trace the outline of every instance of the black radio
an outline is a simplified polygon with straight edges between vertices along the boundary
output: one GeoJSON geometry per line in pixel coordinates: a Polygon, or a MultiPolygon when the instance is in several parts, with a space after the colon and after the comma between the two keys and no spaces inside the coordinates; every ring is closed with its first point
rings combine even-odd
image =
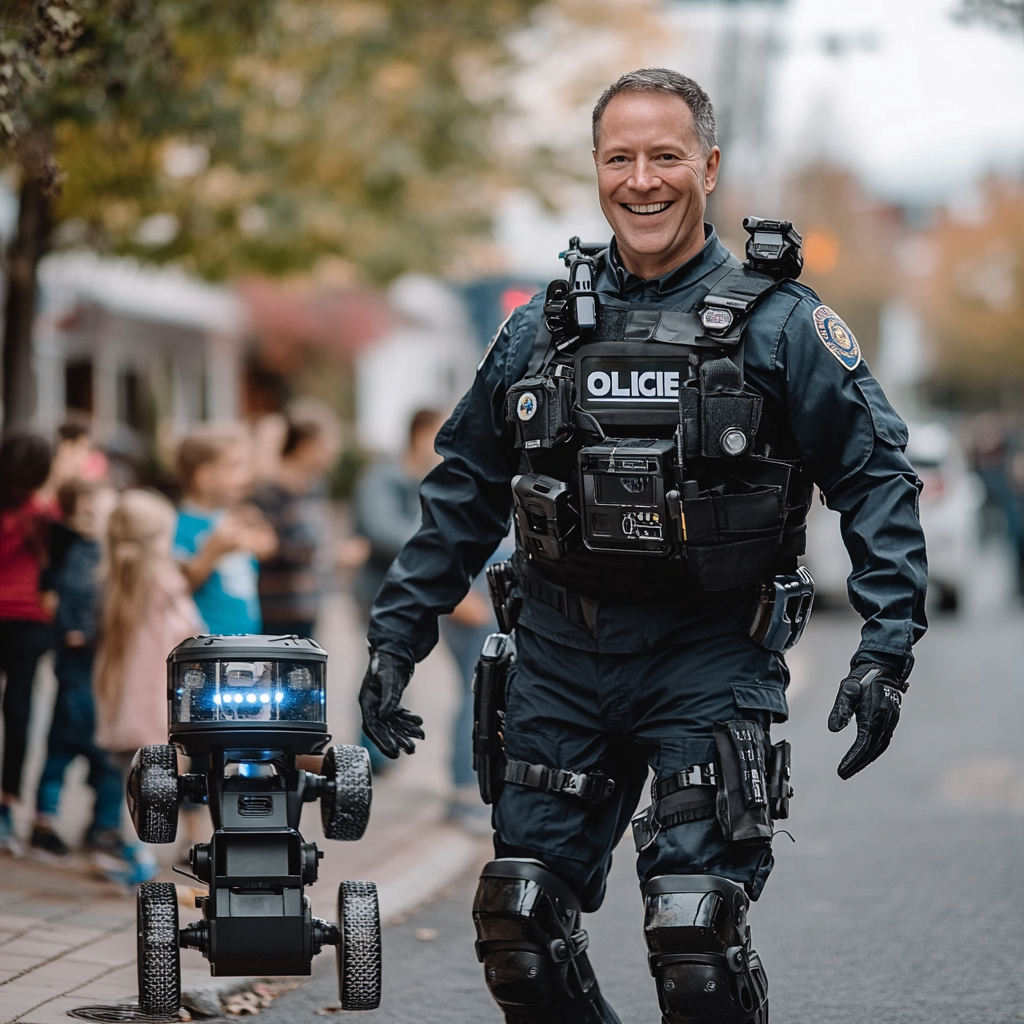
{"type": "Polygon", "coordinates": [[[671,491],[674,444],[670,439],[609,439],[598,445],[581,448],[578,459],[584,543],[592,550],[661,555],[672,553],[677,547],[676,530],[666,493],[671,491]]]}

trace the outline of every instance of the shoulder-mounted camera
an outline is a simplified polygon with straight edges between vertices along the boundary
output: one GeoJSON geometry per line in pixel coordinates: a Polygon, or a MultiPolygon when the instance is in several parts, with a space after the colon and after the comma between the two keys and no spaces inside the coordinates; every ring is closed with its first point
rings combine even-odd
{"type": "Polygon", "coordinates": [[[800,275],[803,265],[801,237],[789,220],[771,220],[748,216],[742,224],[750,236],[746,243],[747,266],[754,270],[768,275],[776,279],[796,279],[800,275]]]}

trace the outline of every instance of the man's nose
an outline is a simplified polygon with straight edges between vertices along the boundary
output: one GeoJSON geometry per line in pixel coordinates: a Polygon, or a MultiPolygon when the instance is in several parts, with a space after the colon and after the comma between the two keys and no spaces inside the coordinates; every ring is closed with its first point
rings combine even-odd
{"type": "Polygon", "coordinates": [[[634,164],[634,170],[629,181],[629,186],[637,191],[652,191],[658,188],[662,182],[657,169],[649,159],[641,157],[634,164]]]}

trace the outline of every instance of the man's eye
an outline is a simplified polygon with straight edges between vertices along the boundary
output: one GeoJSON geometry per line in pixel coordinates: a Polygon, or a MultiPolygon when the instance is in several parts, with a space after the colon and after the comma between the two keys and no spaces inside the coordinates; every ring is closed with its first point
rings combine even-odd
{"type": "Polygon", "coordinates": [[[661,154],[657,159],[664,162],[673,162],[679,159],[675,154],[667,153],[665,154],[661,154]]]}

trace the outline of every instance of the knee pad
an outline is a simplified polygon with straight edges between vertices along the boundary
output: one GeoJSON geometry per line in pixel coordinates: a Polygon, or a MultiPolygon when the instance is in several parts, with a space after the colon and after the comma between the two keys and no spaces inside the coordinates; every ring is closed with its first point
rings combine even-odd
{"type": "Polygon", "coordinates": [[[588,942],[587,933],[580,928],[580,902],[566,882],[535,859],[503,858],[484,865],[474,903],[473,915],[478,937],[476,944],[477,958],[483,963],[487,986],[509,1021],[560,1024],[601,1020],[594,1003],[600,1003],[598,986],[585,952],[588,942]]]}
{"type": "Polygon", "coordinates": [[[695,875],[666,875],[653,878],[642,888],[645,905],[645,938],[648,946],[650,970],[656,980],[660,1005],[666,1024],[768,1024],[767,978],[758,956],[751,948],[746,916],[749,901],[742,886],[722,877],[695,875]]]}

